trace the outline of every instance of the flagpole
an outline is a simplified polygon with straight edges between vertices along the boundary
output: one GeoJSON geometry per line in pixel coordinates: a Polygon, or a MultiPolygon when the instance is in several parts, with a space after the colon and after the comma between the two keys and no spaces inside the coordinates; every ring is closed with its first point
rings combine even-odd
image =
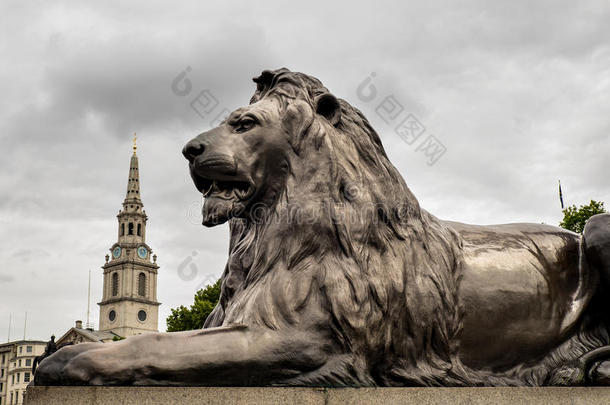
{"type": "Polygon", "coordinates": [[[561,206],[562,211],[564,208],[564,204],[561,185],[560,179],[558,182],[559,184],[559,195],[561,206]]]}
{"type": "Polygon", "coordinates": [[[24,331],[23,340],[26,340],[26,335],[27,319],[27,311],[25,312],[24,327],[24,331]]]}
{"type": "Polygon", "coordinates": [[[87,320],[86,327],[87,329],[91,328],[90,321],[90,297],[91,269],[89,269],[88,288],[87,307],[87,320]]]}

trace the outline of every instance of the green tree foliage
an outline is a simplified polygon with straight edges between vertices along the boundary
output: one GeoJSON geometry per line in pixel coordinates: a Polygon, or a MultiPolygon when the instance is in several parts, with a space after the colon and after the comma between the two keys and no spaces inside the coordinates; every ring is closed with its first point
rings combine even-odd
{"type": "Polygon", "coordinates": [[[198,329],[202,327],[205,321],[218,302],[220,295],[220,279],[217,282],[197,291],[194,297],[194,303],[188,308],[181,305],[180,307],[171,309],[171,314],[166,318],[167,332],[173,332],[198,329]]]}
{"type": "Polygon", "coordinates": [[[593,215],[606,212],[604,208],[604,203],[592,200],[588,205],[581,205],[578,209],[575,205],[569,206],[563,210],[564,217],[559,226],[577,233],[582,233],[586,222],[593,215]]]}

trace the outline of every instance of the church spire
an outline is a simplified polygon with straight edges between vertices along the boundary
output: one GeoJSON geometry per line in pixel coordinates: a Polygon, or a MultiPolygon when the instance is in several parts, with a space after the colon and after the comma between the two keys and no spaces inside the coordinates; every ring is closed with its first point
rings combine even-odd
{"type": "Polygon", "coordinates": [[[133,154],[131,157],[126,197],[124,204],[139,204],[141,207],[142,203],[140,197],[139,173],[138,164],[138,159],[136,153],[137,148],[136,141],[136,135],[134,132],[133,145],[133,154]]]}

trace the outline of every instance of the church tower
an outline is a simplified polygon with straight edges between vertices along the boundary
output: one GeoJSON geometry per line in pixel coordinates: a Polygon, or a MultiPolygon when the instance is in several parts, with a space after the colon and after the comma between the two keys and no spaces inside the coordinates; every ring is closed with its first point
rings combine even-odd
{"type": "Polygon", "coordinates": [[[118,240],[110,249],[111,255],[106,255],[106,262],[103,266],[103,295],[100,304],[99,330],[112,332],[124,337],[150,332],[158,332],[158,308],[160,304],[157,300],[157,271],[159,267],[156,263],[157,258],[146,243],[146,228],[147,216],[141,201],[136,140],[134,135],[133,153],[131,157],[126,197],[118,214],[118,240]]]}

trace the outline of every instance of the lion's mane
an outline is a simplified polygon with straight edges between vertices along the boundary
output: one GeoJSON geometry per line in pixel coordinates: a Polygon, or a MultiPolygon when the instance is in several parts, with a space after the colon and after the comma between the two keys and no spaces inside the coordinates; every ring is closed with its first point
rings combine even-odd
{"type": "MultiPolygon", "coordinates": [[[[362,113],[344,100],[340,100],[341,120],[335,127],[317,115],[296,133],[292,133],[291,145],[298,158],[307,161],[309,155],[324,156],[326,167],[309,167],[308,176],[295,175],[287,162],[288,177],[270,214],[260,221],[231,220],[230,258],[223,276],[221,303],[207,321],[205,327],[222,325],[227,320],[277,328],[290,323],[303,301],[317,299],[332,314],[333,337],[351,357],[334,369],[302,376],[289,383],[305,384],[420,385],[466,384],[464,372],[457,358],[457,338],[461,325],[457,292],[460,273],[460,241],[457,235],[420,207],[418,202],[388,158],[377,134],[362,113]],[[255,308],[244,306],[262,287],[252,287],[274,272],[291,273],[299,282],[287,283],[283,296],[258,300],[255,308]],[[304,195],[292,192],[297,188],[311,191],[308,203],[295,206],[324,206],[308,221],[294,221],[291,197],[304,195]],[[355,375],[356,368],[369,370],[368,375],[355,375]],[[305,268],[312,269],[307,277],[300,275],[305,268]],[[295,308],[288,304],[296,299],[295,308]]],[[[296,101],[308,103],[313,110],[316,97],[329,92],[316,78],[281,68],[275,71],[266,71],[257,79],[258,87],[250,103],[271,97],[278,103],[281,117],[300,115],[296,101]]]]}

